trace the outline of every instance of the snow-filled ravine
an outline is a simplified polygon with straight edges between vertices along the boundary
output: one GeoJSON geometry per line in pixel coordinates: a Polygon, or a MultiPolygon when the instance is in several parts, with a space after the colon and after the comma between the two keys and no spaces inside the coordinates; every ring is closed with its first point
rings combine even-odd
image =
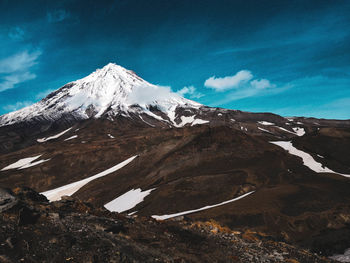
{"type": "Polygon", "coordinates": [[[78,135],[74,135],[70,137],[64,140],[64,141],[68,141],[74,139],[78,137],[78,135]]]}
{"type": "Polygon", "coordinates": [[[124,161],[106,170],[95,175],[79,181],[62,186],[48,191],[47,191],[40,193],[44,195],[51,201],[55,201],[60,200],[62,196],[66,196],[64,195],[70,196],[80,189],[82,187],[91,181],[101,177],[105,176],[118,170],[125,166],[135,159],[139,155],[134,155],[136,156],[131,157],[124,161]]]}
{"type": "Polygon", "coordinates": [[[157,220],[164,220],[179,216],[185,215],[201,211],[224,205],[232,202],[237,201],[255,192],[253,191],[251,191],[236,198],[222,202],[217,204],[205,206],[198,209],[190,210],[172,214],[166,215],[154,215],[151,217],[157,220]]]}
{"type": "Polygon", "coordinates": [[[322,164],[314,160],[312,156],[309,154],[300,150],[299,150],[292,145],[291,141],[271,141],[270,143],[274,144],[281,147],[287,151],[291,154],[302,158],[303,162],[303,164],[312,170],[318,173],[333,173],[341,175],[346,177],[350,177],[350,174],[344,174],[336,172],[326,167],[322,166],[322,164]]]}
{"type": "Polygon", "coordinates": [[[52,136],[44,138],[37,139],[37,142],[41,143],[54,139],[58,138],[69,131],[69,130],[73,129],[71,128],[73,127],[69,128],[63,131],[62,132],[52,136]]]}
{"type": "Polygon", "coordinates": [[[191,126],[199,125],[209,123],[209,121],[208,120],[196,119],[192,122],[191,126]]]}
{"type": "Polygon", "coordinates": [[[116,212],[120,213],[131,209],[141,202],[143,202],[144,198],[150,194],[155,188],[144,191],[143,191],[139,188],[137,189],[133,189],[127,192],[108,203],[104,205],[105,208],[112,212],[116,212]]]}
{"type": "Polygon", "coordinates": [[[272,133],[270,131],[260,127],[258,127],[259,130],[269,133],[272,133]]]}
{"type": "Polygon", "coordinates": [[[275,123],[264,121],[258,121],[259,124],[268,126],[273,125],[275,125],[275,123]]]}
{"type": "Polygon", "coordinates": [[[35,166],[36,165],[43,163],[50,160],[51,159],[45,159],[37,161],[34,161],[38,159],[43,155],[39,155],[37,156],[24,158],[19,160],[14,163],[7,166],[1,169],[0,171],[4,171],[14,169],[23,169],[35,166]]]}
{"type": "Polygon", "coordinates": [[[281,130],[298,136],[302,136],[306,133],[305,132],[304,128],[297,127],[293,128],[292,128],[294,132],[292,132],[282,127],[276,126],[274,126],[281,130]]]}

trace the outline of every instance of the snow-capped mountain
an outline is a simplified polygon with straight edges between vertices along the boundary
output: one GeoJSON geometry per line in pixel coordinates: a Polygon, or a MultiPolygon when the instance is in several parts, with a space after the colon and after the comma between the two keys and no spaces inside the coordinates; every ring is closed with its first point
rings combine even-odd
{"type": "Polygon", "coordinates": [[[37,103],[17,111],[4,115],[0,117],[0,126],[8,125],[20,122],[25,122],[39,120],[55,121],[63,117],[79,120],[91,118],[98,118],[105,116],[112,118],[117,115],[128,116],[135,113],[142,120],[142,114],[146,114],[150,117],[176,126],[175,117],[175,112],[178,107],[198,109],[202,105],[195,102],[184,98],[173,92],[167,87],[158,86],[150,83],[142,79],[133,72],[113,63],[110,63],[101,69],[98,69],[94,72],[86,77],[76,81],[70,82],[37,103]],[[160,112],[162,116],[156,114],[149,109],[153,107],[160,112]]]}
{"type": "Polygon", "coordinates": [[[350,244],[349,224],[350,212],[350,166],[350,120],[329,120],[299,117],[286,118],[272,113],[254,113],[205,106],[183,98],[166,87],[154,85],[138,77],[135,73],[114,64],[110,64],[84,78],[67,84],[32,106],[0,117],[0,187],[28,186],[45,195],[52,201],[67,195],[113,211],[162,220],[184,217],[195,222],[217,222],[246,234],[247,226],[257,233],[265,233],[277,239],[284,238],[288,241],[315,251],[327,252],[329,247],[343,247],[345,235],[350,244]]]}

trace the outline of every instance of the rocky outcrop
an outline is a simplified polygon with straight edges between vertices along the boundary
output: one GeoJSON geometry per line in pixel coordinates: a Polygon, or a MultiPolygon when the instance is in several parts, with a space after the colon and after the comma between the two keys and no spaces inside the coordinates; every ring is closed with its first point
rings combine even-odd
{"type": "Polygon", "coordinates": [[[10,190],[2,188],[0,188],[0,212],[4,211],[13,207],[13,206],[17,204],[17,199],[12,195],[10,190]]]}

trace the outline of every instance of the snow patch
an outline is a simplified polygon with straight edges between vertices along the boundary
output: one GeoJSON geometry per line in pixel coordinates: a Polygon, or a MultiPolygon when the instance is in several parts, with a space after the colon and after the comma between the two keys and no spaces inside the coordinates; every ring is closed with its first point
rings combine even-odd
{"type": "Polygon", "coordinates": [[[268,126],[273,125],[275,125],[275,123],[264,121],[258,121],[259,124],[268,126]]]}
{"type": "Polygon", "coordinates": [[[306,133],[305,132],[304,128],[296,127],[292,128],[294,132],[292,132],[282,127],[277,126],[275,126],[279,129],[286,132],[299,136],[302,136],[306,133]]]}
{"type": "Polygon", "coordinates": [[[191,126],[205,124],[205,123],[209,123],[209,121],[208,120],[196,119],[192,122],[191,126]]]}
{"type": "Polygon", "coordinates": [[[304,128],[296,127],[294,128],[292,128],[296,135],[298,136],[302,136],[306,133],[305,132],[304,128]]]}
{"type": "Polygon", "coordinates": [[[185,117],[187,116],[181,116],[181,123],[177,125],[179,126],[177,127],[183,127],[187,124],[189,124],[193,122],[194,121],[194,117],[196,116],[192,115],[194,116],[185,117]]]}
{"type": "Polygon", "coordinates": [[[282,127],[276,126],[277,128],[283,131],[290,133],[294,135],[298,135],[297,134],[286,129],[282,127]]]}
{"type": "Polygon", "coordinates": [[[169,113],[168,115],[170,119],[174,126],[178,128],[183,127],[187,124],[191,124],[191,126],[198,125],[202,124],[209,123],[209,121],[200,119],[195,119],[195,115],[191,116],[181,116],[181,122],[178,124],[176,124],[174,120],[175,120],[175,113],[174,111],[169,113]]]}
{"type": "Polygon", "coordinates": [[[175,217],[193,213],[205,210],[216,207],[224,205],[241,199],[255,192],[256,191],[251,191],[236,198],[219,203],[218,204],[210,205],[198,209],[190,210],[186,211],[172,214],[166,215],[160,215],[162,216],[156,215],[154,215],[151,217],[157,220],[164,220],[175,217]]]}
{"type": "Polygon", "coordinates": [[[74,139],[78,137],[78,135],[74,135],[70,137],[64,140],[64,141],[68,141],[74,139]]]}
{"type": "Polygon", "coordinates": [[[152,127],[155,127],[155,125],[153,125],[143,119],[141,115],[139,116],[142,121],[152,127]]]}
{"type": "Polygon", "coordinates": [[[338,173],[326,167],[325,167],[320,163],[314,160],[312,156],[309,154],[298,149],[294,147],[290,141],[271,141],[270,143],[274,144],[281,147],[287,151],[291,154],[302,158],[303,162],[303,164],[312,170],[318,173],[333,173],[341,175],[345,177],[350,177],[350,174],[344,174],[338,173]]]}
{"type": "Polygon", "coordinates": [[[36,156],[24,158],[19,160],[16,162],[5,167],[0,170],[3,171],[14,169],[21,169],[21,168],[29,165],[33,163],[32,162],[39,158],[40,158],[41,154],[36,156]]]}
{"type": "Polygon", "coordinates": [[[0,170],[3,171],[13,169],[23,169],[31,167],[39,164],[50,160],[50,159],[35,161],[37,162],[32,162],[34,161],[41,157],[43,155],[39,155],[37,156],[24,158],[19,160],[18,161],[3,168],[0,170]]]}
{"type": "Polygon", "coordinates": [[[109,138],[114,139],[115,137],[113,135],[109,134],[107,134],[109,138]]]}
{"type": "Polygon", "coordinates": [[[61,136],[67,132],[72,129],[72,128],[73,127],[69,128],[60,133],[57,134],[49,137],[38,139],[37,138],[37,142],[41,143],[44,142],[54,139],[55,139],[61,136]]]}
{"type": "Polygon", "coordinates": [[[154,118],[160,121],[167,122],[167,120],[165,120],[161,117],[155,114],[147,109],[145,109],[144,112],[145,113],[154,118]]]}
{"type": "Polygon", "coordinates": [[[125,166],[135,159],[139,155],[134,155],[136,156],[131,157],[124,161],[106,170],[95,175],[79,181],[62,186],[48,191],[47,191],[40,193],[44,195],[51,201],[57,201],[61,199],[61,197],[66,195],[70,196],[80,189],[82,187],[91,181],[101,177],[105,176],[118,170],[125,166]]]}
{"type": "Polygon", "coordinates": [[[141,202],[143,202],[144,198],[150,194],[155,188],[144,191],[141,190],[141,188],[136,188],[138,189],[133,189],[127,192],[108,203],[103,206],[108,210],[112,212],[116,212],[121,213],[123,212],[131,209],[141,202]]]}
{"type": "Polygon", "coordinates": [[[271,132],[267,130],[260,127],[257,128],[260,130],[268,133],[272,133],[271,132]]]}
{"type": "Polygon", "coordinates": [[[27,164],[19,168],[19,170],[35,166],[37,165],[48,161],[52,159],[50,158],[48,159],[41,160],[28,164],[27,164]]]}

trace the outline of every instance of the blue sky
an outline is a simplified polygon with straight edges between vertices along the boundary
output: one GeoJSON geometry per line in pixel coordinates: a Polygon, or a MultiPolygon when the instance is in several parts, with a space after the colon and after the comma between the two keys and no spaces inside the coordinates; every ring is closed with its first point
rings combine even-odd
{"type": "Polygon", "coordinates": [[[0,0],[0,115],[34,103],[66,83],[83,77],[108,63],[113,62],[132,70],[151,83],[167,86],[189,98],[207,105],[257,112],[272,112],[286,116],[309,116],[325,118],[350,119],[350,1],[264,0],[214,0],[210,1],[202,0],[113,0],[108,1],[76,0],[65,1],[17,0],[0,0]]]}

